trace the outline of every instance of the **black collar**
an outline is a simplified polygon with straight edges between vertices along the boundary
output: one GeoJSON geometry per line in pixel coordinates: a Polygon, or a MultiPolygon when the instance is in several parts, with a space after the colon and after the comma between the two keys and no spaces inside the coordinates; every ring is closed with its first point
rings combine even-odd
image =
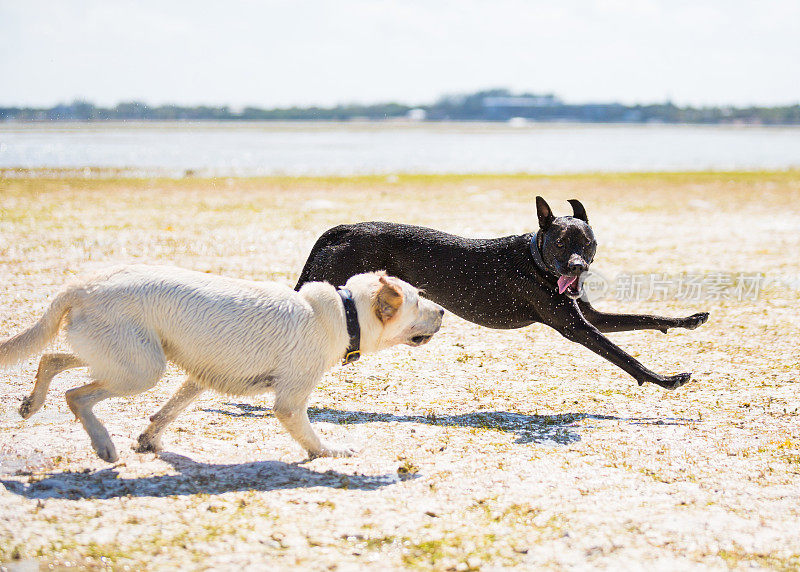
{"type": "Polygon", "coordinates": [[[348,333],[350,341],[343,358],[343,365],[349,364],[358,360],[361,354],[360,349],[360,327],[356,307],[350,290],[345,288],[339,288],[337,291],[343,302],[348,333]]]}
{"type": "Polygon", "coordinates": [[[530,252],[535,265],[539,271],[552,277],[558,278],[557,274],[548,268],[545,264],[540,250],[539,239],[541,232],[540,230],[531,238],[530,245],[530,252]]]}

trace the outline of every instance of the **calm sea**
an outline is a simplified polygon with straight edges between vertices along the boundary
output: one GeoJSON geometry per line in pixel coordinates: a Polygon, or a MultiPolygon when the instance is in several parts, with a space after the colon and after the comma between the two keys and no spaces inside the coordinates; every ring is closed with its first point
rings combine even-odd
{"type": "Polygon", "coordinates": [[[406,172],[431,173],[513,172],[552,173],[610,171],[780,169],[800,167],[800,127],[547,124],[459,124],[357,123],[239,123],[154,124],[142,123],[110,124],[0,124],[0,167],[126,167],[145,172],[182,173],[189,169],[199,174],[230,175],[287,174],[360,174],[406,172]]]}

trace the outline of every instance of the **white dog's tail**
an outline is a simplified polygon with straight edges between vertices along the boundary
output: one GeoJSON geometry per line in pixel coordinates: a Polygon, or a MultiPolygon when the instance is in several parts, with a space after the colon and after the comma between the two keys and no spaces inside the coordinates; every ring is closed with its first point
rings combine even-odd
{"type": "Polygon", "coordinates": [[[41,352],[57,334],[60,328],[62,320],[74,301],[74,289],[68,289],[58,294],[40,320],[30,328],[0,343],[0,366],[14,366],[29,356],[41,352]]]}

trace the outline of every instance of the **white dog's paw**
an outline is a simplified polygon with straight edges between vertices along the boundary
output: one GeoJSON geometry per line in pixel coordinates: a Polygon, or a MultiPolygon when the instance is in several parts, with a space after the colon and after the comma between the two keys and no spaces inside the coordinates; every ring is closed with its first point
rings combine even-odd
{"type": "Polygon", "coordinates": [[[44,399],[40,398],[36,399],[32,396],[24,397],[20,407],[19,412],[22,418],[26,420],[29,418],[40,409],[44,402],[44,399]]]}
{"type": "Polygon", "coordinates": [[[155,453],[160,452],[163,448],[160,438],[154,438],[143,432],[138,438],[137,444],[132,447],[138,453],[155,453]]]}
{"type": "Polygon", "coordinates": [[[323,457],[349,457],[358,453],[358,449],[354,446],[350,445],[338,445],[323,443],[321,448],[317,451],[309,452],[310,458],[323,457]]]}
{"type": "Polygon", "coordinates": [[[118,459],[118,455],[115,447],[113,443],[109,440],[104,442],[95,444],[93,442],[93,447],[100,458],[105,461],[111,463],[115,463],[118,459]]]}

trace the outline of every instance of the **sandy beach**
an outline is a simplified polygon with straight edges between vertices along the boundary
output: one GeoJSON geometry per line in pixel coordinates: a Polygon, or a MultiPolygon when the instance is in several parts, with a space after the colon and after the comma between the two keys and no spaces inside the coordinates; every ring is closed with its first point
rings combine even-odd
{"type": "Polygon", "coordinates": [[[619,333],[608,336],[657,373],[693,372],[693,382],[673,392],[638,384],[621,370],[541,324],[508,331],[484,329],[447,313],[442,330],[424,348],[395,348],[329,372],[311,397],[309,414],[316,429],[330,439],[356,444],[362,451],[354,458],[309,460],[271,414],[271,395],[248,399],[208,393],[177,419],[164,436],[164,454],[137,454],[131,448],[149,418],[181,384],[184,374],[173,366],[155,388],[136,397],[104,401],[96,409],[120,451],[120,462],[112,466],[98,459],[64,401],[64,391],[85,383],[86,370],[71,370],[55,378],[43,410],[23,422],[16,409],[32,388],[38,359],[0,372],[0,566],[142,569],[385,569],[485,570],[502,569],[800,569],[800,394],[798,380],[800,324],[800,171],[538,176],[456,175],[292,178],[137,178],[82,171],[38,172],[0,170],[0,339],[32,325],[61,286],[75,276],[117,263],[140,262],[174,265],[241,278],[294,284],[316,236],[337,223],[384,219],[423,225],[467,236],[486,237],[527,233],[537,228],[534,197],[542,194],[558,214],[570,214],[566,199],[581,199],[600,243],[593,267],[610,282],[598,309],[682,316],[709,310],[710,321],[695,331],[619,333]],[[703,278],[701,292],[677,295],[668,287],[637,293],[627,288],[627,276],[657,276],[674,287],[687,272],[703,278]]]}

